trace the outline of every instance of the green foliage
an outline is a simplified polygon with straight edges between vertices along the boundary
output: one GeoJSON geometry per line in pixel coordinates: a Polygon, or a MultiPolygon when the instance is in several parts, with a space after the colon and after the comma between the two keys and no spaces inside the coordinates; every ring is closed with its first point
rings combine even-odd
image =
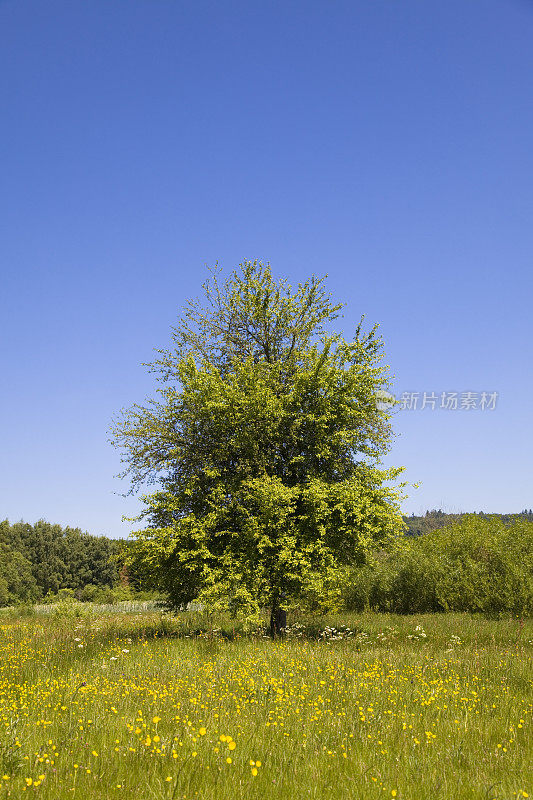
{"type": "Polygon", "coordinates": [[[32,574],[30,562],[20,553],[16,551],[0,540],[0,606],[6,606],[21,602],[30,602],[38,596],[38,587],[32,574]]]}
{"type": "Polygon", "coordinates": [[[401,548],[377,558],[373,566],[361,571],[352,571],[346,584],[344,594],[346,607],[353,610],[373,609],[401,613],[437,611],[460,611],[481,612],[491,615],[508,612],[524,616],[533,613],[533,522],[519,515],[507,523],[499,516],[462,515],[460,520],[447,528],[437,529],[422,536],[406,538],[401,548]]]}
{"type": "Polygon", "coordinates": [[[87,584],[110,588],[117,581],[117,569],[113,559],[118,547],[116,542],[105,537],[92,536],[77,529],[51,524],[42,520],[33,525],[21,522],[11,525],[5,520],[0,523],[0,606],[20,602],[30,602],[66,590],[79,594],[87,584]]]}
{"type": "Polygon", "coordinates": [[[83,619],[91,616],[92,614],[91,606],[81,602],[73,598],[66,598],[54,604],[50,615],[55,618],[62,618],[83,619]]]}
{"type": "MultiPolygon", "coordinates": [[[[446,513],[441,510],[434,510],[426,510],[425,515],[421,516],[412,515],[403,517],[405,523],[407,528],[407,535],[418,536],[443,527],[447,527],[452,524],[460,521],[470,514],[460,513],[446,513]]],[[[488,517],[497,517],[507,524],[512,522],[517,516],[526,520],[533,521],[533,510],[525,509],[518,514],[486,514],[481,511],[475,515],[482,519],[488,517]]]]}
{"type": "Polygon", "coordinates": [[[136,532],[128,562],[143,583],[166,592],[173,607],[181,607],[196,599],[210,608],[238,610],[253,618],[263,605],[274,609],[303,603],[313,609],[336,605],[347,567],[363,564],[371,547],[395,537],[403,527],[398,505],[401,489],[386,487],[402,470],[378,468],[381,456],[388,450],[391,433],[389,413],[378,404],[379,393],[388,388],[388,368],[382,364],[382,341],[374,328],[365,334],[360,323],[351,342],[326,331],[342,306],[333,304],[323,288],[323,279],[313,278],[293,291],[286,281],[275,282],[267,265],[246,261],[221,287],[216,276],[205,284],[205,308],[193,301],[173,334],[173,350],[163,351],[150,367],[163,384],[157,401],[130,409],[114,426],[114,443],[121,448],[133,491],[146,481],[157,483],[160,489],[144,497],[147,528],[136,532]]]}

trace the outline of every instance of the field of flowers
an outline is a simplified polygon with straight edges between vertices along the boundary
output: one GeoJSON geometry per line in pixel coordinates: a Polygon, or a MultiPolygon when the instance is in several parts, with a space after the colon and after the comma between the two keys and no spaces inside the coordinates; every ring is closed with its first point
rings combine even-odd
{"type": "Polygon", "coordinates": [[[490,620],[464,615],[401,617],[366,614],[292,624],[286,641],[272,642],[260,634],[242,634],[227,620],[209,622],[192,613],[170,618],[154,612],[138,614],[97,614],[88,610],[82,614],[7,616],[0,618],[0,798],[38,796],[44,800],[128,798],[236,799],[253,798],[359,798],[514,800],[532,795],[533,624],[515,619],[490,620]]]}

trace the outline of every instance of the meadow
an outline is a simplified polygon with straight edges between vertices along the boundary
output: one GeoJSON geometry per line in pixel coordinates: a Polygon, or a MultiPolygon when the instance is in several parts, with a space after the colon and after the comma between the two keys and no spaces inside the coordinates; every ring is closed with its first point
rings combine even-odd
{"type": "Polygon", "coordinates": [[[212,619],[190,611],[173,617],[153,610],[140,613],[105,613],[88,605],[47,613],[22,615],[7,611],[0,617],[0,798],[40,797],[47,800],[116,798],[206,800],[253,798],[359,798],[512,800],[532,795],[533,623],[508,616],[497,620],[465,614],[394,615],[370,613],[310,620],[293,616],[287,639],[272,642],[260,631],[249,633],[229,618],[212,619]]]}

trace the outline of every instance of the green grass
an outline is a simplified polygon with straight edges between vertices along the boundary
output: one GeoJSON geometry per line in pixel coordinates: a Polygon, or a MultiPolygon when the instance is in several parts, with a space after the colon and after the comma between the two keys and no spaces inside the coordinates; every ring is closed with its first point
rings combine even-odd
{"type": "Polygon", "coordinates": [[[293,632],[286,641],[272,642],[259,634],[244,634],[244,627],[227,618],[213,619],[195,612],[173,618],[159,614],[97,613],[88,606],[83,616],[4,616],[0,622],[0,797],[39,796],[46,800],[127,798],[177,798],[207,800],[251,798],[400,798],[422,800],[477,798],[504,800],[532,795],[531,742],[533,623],[510,618],[494,620],[459,614],[408,616],[366,614],[312,619],[292,617],[293,632]],[[345,632],[324,641],[325,626],[345,632]]]}

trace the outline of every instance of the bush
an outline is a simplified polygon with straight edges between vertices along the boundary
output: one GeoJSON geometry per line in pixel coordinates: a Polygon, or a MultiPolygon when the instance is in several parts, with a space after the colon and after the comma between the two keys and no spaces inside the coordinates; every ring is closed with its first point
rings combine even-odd
{"type": "Polygon", "coordinates": [[[449,527],[436,530],[419,537],[406,539],[403,548],[379,556],[373,565],[353,571],[344,589],[345,609],[357,611],[368,609],[400,613],[411,613],[441,611],[457,611],[480,612],[491,615],[508,612],[524,616],[533,613],[533,522],[517,517],[508,523],[497,517],[481,517],[469,515],[449,527]]]}
{"type": "Polygon", "coordinates": [[[65,599],[55,603],[50,613],[53,618],[73,618],[80,619],[90,617],[92,613],[90,606],[73,599],[65,599]]]}
{"type": "Polygon", "coordinates": [[[58,589],[57,593],[49,591],[45,596],[42,601],[42,603],[47,605],[52,604],[63,602],[73,602],[76,598],[73,590],[69,588],[58,589]]]}

